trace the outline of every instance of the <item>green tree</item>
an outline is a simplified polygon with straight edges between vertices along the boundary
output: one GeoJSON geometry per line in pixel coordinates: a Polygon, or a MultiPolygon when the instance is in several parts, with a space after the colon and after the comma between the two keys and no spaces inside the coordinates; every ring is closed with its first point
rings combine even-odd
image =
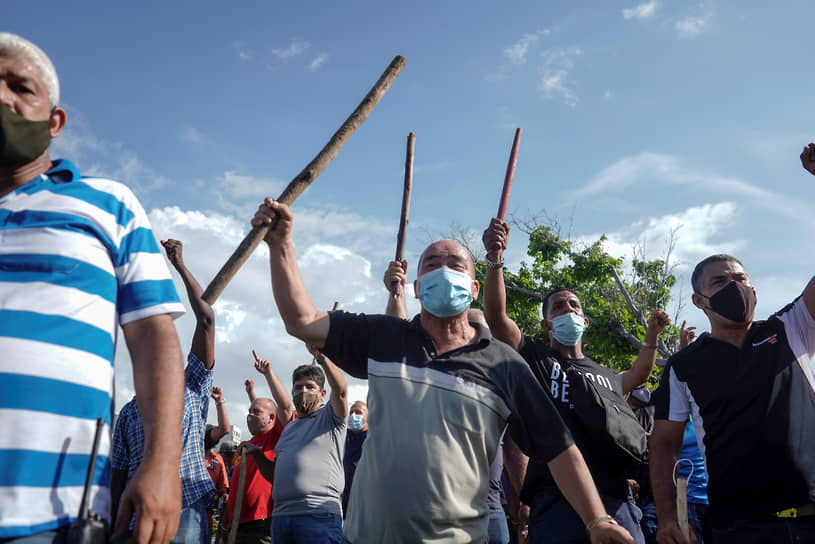
{"type": "MultiPolygon", "coordinates": [[[[607,238],[603,236],[591,244],[582,245],[561,238],[556,226],[536,225],[525,228],[519,225],[529,236],[528,260],[523,261],[517,272],[504,271],[507,288],[507,313],[525,334],[548,345],[547,332],[541,328],[541,303],[546,293],[554,287],[569,287],[577,292],[590,323],[583,337],[583,351],[599,363],[620,370],[629,369],[640,348],[649,316],[655,309],[665,309],[670,300],[670,291],[677,281],[668,263],[676,232],[672,233],[665,258],[646,261],[643,247],[633,259],[630,274],[624,278],[623,261],[608,254],[602,247],[607,238]]],[[[663,358],[670,355],[678,346],[679,328],[672,324],[661,336],[658,353],[663,358]]],[[[477,258],[477,273],[479,280],[483,282],[486,272],[485,264],[477,258]]],[[[660,370],[656,369],[650,383],[656,383],[660,370]]],[[[483,302],[479,296],[478,307],[483,302]]]]}

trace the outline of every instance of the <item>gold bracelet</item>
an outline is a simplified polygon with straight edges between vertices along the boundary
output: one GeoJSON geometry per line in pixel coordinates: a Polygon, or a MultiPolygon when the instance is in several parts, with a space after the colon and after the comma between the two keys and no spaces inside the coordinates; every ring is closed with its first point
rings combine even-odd
{"type": "Polygon", "coordinates": [[[214,404],[217,406],[219,406],[225,403],[225,401],[223,400],[219,401],[218,401],[214,404]]]}
{"type": "Polygon", "coordinates": [[[596,518],[592,520],[586,524],[586,528],[587,534],[600,523],[604,522],[608,522],[618,526],[618,524],[612,516],[608,515],[604,515],[596,518]]]}

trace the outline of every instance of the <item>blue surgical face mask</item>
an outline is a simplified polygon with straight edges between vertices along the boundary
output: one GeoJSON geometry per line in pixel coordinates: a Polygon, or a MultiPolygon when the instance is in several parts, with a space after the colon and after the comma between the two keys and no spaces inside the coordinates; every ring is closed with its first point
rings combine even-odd
{"type": "Polygon", "coordinates": [[[350,414],[348,417],[348,426],[350,430],[355,431],[359,431],[363,429],[364,425],[363,416],[360,414],[350,414]]]}
{"type": "Polygon", "coordinates": [[[426,273],[419,278],[419,297],[423,308],[436,317],[449,317],[463,312],[472,302],[472,295],[471,288],[473,279],[467,274],[456,271],[443,267],[426,273]]]}
{"type": "Polygon", "coordinates": [[[574,313],[570,312],[559,316],[552,320],[552,333],[555,339],[561,344],[571,346],[576,345],[582,336],[585,329],[585,318],[574,313]]]}

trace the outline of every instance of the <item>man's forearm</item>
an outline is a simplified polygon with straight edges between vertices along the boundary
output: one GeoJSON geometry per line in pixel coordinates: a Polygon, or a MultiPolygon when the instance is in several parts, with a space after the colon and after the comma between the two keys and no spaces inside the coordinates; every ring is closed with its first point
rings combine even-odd
{"type": "Polygon", "coordinates": [[[220,435],[216,440],[216,441],[230,432],[230,422],[227,411],[225,405],[225,400],[220,400],[222,401],[216,402],[216,409],[218,425],[218,428],[216,429],[220,435]]]}
{"type": "Polygon", "coordinates": [[[293,408],[291,400],[287,391],[273,370],[270,364],[268,372],[263,373],[265,377],[273,399],[276,405],[276,411],[281,425],[285,425],[290,419],[293,412],[293,408]]]}
{"type": "Polygon", "coordinates": [[[175,328],[169,315],[164,314],[128,323],[123,328],[132,360],[134,384],[145,436],[144,449],[144,464],[157,460],[178,466],[181,455],[181,425],[183,408],[184,372],[181,352],[175,328]]]}
{"type": "Polygon", "coordinates": [[[274,484],[274,476],[275,462],[268,459],[268,458],[261,452],[251,454],[259,471],[264,478],[271,483],[274,484]]]}
{"type": "Polygon", "coordinates": [[[386,315],[387,315],[407,320],[408,316],[407,315],[406,305],[403,288],[400,286],[397,296],[389,293],[386,308],[386,315]]]}
{"type": "Polygon", "coordinates": [[[274,298],[280,314],[288,333],[318,348],[322,348],[328,333],[328,312],[318,312],[305,287],[300,276],[293,244],[290,238],[278,244],[269,245],[271,277],[274,298]],[[311,327],[310,325],[324,318],[323,326],[311,327]]]}
{"type": "Polygon", "coordinates": [[[606,515],[606,511],[588,468],[580,452],[576,446],[572,445],[547,464],[557,485],[564,497],[585,523],[606,515]]]}
{"type": "Polygon", "coordinates": [[[330,401],[335,415],[343,417],[347,414],[347,382],[341,370],[329,359],[327,357],[322,365],[325,372],[327,380],[331,389],[331,397],[330,401]]]}
{"type": "Polygon", "coordinates": [[[653,434],[649,444],[649,468],[652,491],[659,525],[665,525],[676,521],[676,491],[673,481],[674,466],[678,457],[669,444],[662,440],[654,441],[653,434]]]}
{"type": "Polygon", "coordinates": [[[506,343],[515,349],[520,347],[521,333],[517,326],[506,314],[506,294],[503,273],[503,269],[487,269],[484,287],[484,315],[492,335],[497,339],[506,343]]]}
{"type": "Polygon", "coordinates": [[[504,455],[504,467],[507,474],[507,482],[512,494],[519,497],[521,488],[526,474],[529,459],[520,449],[507,431],[504,437],[503,453],[504,455]]]}

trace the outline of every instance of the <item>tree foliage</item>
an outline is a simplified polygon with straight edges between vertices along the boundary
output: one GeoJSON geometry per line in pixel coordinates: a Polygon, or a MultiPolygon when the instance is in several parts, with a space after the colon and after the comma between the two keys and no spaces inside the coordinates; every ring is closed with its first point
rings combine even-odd
{"type": "MultiPolygon", "coordinates": [[[[602,248],[607,237],[602,236],[591,244],[585,245],[562,239],[555,226],[535,225],[529,229],[528,260],[523,261],[517,272],[504,271],[507,288],[507,313],[518,325],[523,333],[548,345],[548,336],[541,326],[541,302],[546,293],[556,287],[569,287],[577,293],[590,324],[583,337],[583,351],[598,363],[620,370],[629,369],[638,352],[650,314],[657,309],[665,309],[670,300],[670,290],[677,283],[669,265],[673,239],[672,235],[665,258],[647,261],[642,255],[633,257],[627,276],[623,268],[623,260],[613,257],[602,248]]],[[[678,346],[679,328],[672,324],[661,336],[659,355],[666,358],[678,346]]],[[[478,279],[483,282],[486,272],[485,264],[479,261],[477,268],[478,279]]]]}

